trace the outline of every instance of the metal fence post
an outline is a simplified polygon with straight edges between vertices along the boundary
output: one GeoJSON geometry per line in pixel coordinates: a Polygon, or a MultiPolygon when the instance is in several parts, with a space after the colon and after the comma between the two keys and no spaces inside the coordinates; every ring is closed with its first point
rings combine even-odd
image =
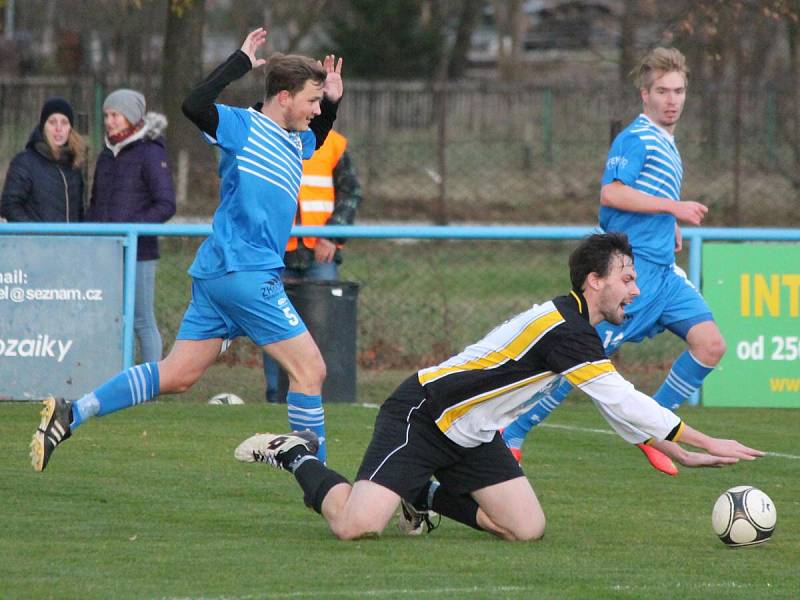
{"type": "Polygon", "coordinates": [[[764,139],[768,164],[771,167],[775,167],[776,163],[776,114],[777,114],[775,89],[772,85],[768,85],[766,89],[766,97],[764,105],[764,139]]]}
{"type": "Polygon", "coordinates": [[[541,118],[542,140],[545,163],[552,166],[553,160],[553,119],[552,92],[552,88],[545,88],[542,93],[542,109],[541,118]]]}
{"type": "Polygon", "coordinates": [[[123,293],[123,368],[127,369],[133,366],[134,354],[134,319],[136,275],[138,240],[138,233],[134,230],[129,230],[126,237],[125,246],[123,293]]]}
{"type": "MultiPolygon", "coordinates": [[[[691,232],[689,236],[690,240],[689,267],[689,279],[699,292],[701,290],[702,244],[702,234],[695,232],[691,232]]],[[[699,405],[701,391],[697,390],[692,394],[688,400],[688,404],[694,406],[699,405]]]]}
{"type": "Polygon", "coordinates": [[[94,100],[93,123],[92,137],[93,147],[97,153],[102,149],[104,125],[103,112],[103,102],[105,98],[105,86],[99,79],[95,78],[94,85],[94,100]]]}

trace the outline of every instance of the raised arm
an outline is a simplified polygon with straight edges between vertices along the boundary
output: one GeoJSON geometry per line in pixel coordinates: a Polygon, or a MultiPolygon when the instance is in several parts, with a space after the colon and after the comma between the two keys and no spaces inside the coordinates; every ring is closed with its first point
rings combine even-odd
{"type": "Polygon", "coordinates": [[[256,58],[255,53],[257,49],[265,43],[267,33],[262,27],[250,33],[245,40],[241,48],[235,52],[192,90],[182,104],[182,111],[187,118],[197,125],[199,129],[212,137],[216,137],[216,132],[219,121],[218,113],[214,103],[219,94],[232,82],[240,78],[252,69],[264,65],[266,60],[256,58]]]}
{"type": "Polygon", "coordinates": [[[315,148],[319,149],[323,144],[335,121],[339,102],[343,94],[343,81],[341,75],[343,60],[341,56],[337,61],[334,55],[327,55],[321,63],[327,73],[326,79],[323,89],[323,98],[320,104],[321,114],[312,119],[309,126],[315,135],[316,141],[315,148]]]}

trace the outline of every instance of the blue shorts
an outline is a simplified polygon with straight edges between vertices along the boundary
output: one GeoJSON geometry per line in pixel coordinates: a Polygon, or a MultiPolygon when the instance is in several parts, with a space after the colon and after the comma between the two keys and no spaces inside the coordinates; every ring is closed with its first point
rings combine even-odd
{"type": "Polygon", "coordinates": [[[614,325],[604,321],[595,326],[609,356],[624,342],[640,342],[646,338],[653,337],[667,329],[685,340],[690,328],[699,323],[713,320],[710,308],[682,269],[676,265],[668,266],[652,263],[638,257],[634,261],[640,295],[626,309],[625,321],[620,325],[614,325]]]}
{"type": "Polygon", "coordinates": [[[213,279],[193,279],[191,301],[185,313],[176,338],[183,340],[202,340],[216,338],[231,339],[241,336],[246,336],[259,346],[293,338],[308,330],[286,295],[281,278],[281,268],[264,271],[248,271],[232,272],[213,279]]]}

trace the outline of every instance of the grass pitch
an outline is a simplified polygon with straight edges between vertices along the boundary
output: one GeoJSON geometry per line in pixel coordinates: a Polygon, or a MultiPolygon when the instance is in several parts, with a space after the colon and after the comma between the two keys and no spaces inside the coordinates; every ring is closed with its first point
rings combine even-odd
{"type": "MultiPolygon", "coordinates": [[[[322,519],[302,505],[300,489],[288,473],[233,461],[232,448],[254,431],[286,429],[285,406],[252,403],[236,407],[212,406],[189,401],[161,401],[90,421],[58,449],[45,473],[34,473],[27,462],[28,442],[38,420],[38,405],[0,403],[0,503],[3,519],[0,529],[0,598],[310,598],[748,598],[797,598],[800,594],[800,503],[797,492],[799,411],[684,408],[681,413],[688,422],[715,435],[729,436],[774,453],[759,461],[711,470],[684,470],[674,479],[650,470],[640,453],[612,434],[586,398],[569,401],[529,438],[523,463],[549,519],[545,539],[534,543],[505,543],[447,520],[430,536],[403,538],[392,523],[381,538],[342,543],[333,539],[322,519]],[[762,546],[730,550],[711,531],[710,511],[719,493],[737,484],[753,484],[768,493],[777,505],[778,519],[774,538],[762,546]]],[[[359,405],[328,405],[330,465],[352,478],[369,438],[377,409],[359,405]]]]}

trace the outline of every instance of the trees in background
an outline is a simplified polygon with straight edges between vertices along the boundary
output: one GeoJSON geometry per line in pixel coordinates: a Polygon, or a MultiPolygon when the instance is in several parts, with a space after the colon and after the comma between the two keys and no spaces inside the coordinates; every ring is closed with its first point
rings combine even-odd
{"type": "Polygon", "coordinates": [[[332,48],[340,55],[345,57],[349,76],[372,79],[429,79],[435,74],[440,59],[442,48],[437,20],[432,18],[430,3],[422,0],[395,0],[388,2],[381,0],[348,0],[346,10],[331,11],[322,25],[325,31],[330,37],[332,48]]]}
{"type": "Polygon", "coordinates": [[[205,18],[205,0],[167,0],[166,13],[166,29],[164,39],[164,49],[161,73],[162,77],[161,86],[164,107],[169,124],[169,143],[167,147],[171,162],[179,176],[178,192],[181,200],[185,199],[186,186],[180,178],[187,177],[192,162],[190,152],[195,155],[199,152],[211,153],[207,150],[197,150],[198,133],[195,125],[183,117],[180,106],[182,99],[186,97],[191,87],[199,81],[203,74],[202,54],[203,46],[203,33],[205,18]]]}
{"type": "MultiPolygon", "coordinates": [[[[345,57],[348,78],[425,80],[432,83],[478,75],[513,82],[535,75],[549,58],[569,81],[571,54],[564,50],[538,53],[534,62],[524,48],[525,36],[536,16],[529,11],[539,5],[519,0],[269,0],[27,0],[15,2],[13,36],[2,36],[0,74],[25,75],[60,74],[71,78],[93,74],[101,88],[122,83],[141,88],[154,108],[165,111],[170,119],[170,152],[177,163],[179,151],[202,152],[190,124],[180,115],[179,106],[190,86],[237,45],[249,29],[262,24],[269,28],[268,49],[317,55],[332,52],[345,57]],[[495,65],[479,70],[467,59],[478,28],[493,28],[497,50],[495,65]]],[[[634,94],[628,74],[644,51],[656,45],[676,45],[688,56],[695,96],[690,109],[702,111],[701,134],[705,160],[733,161],[734,191],[729,213],[734,225],[742,192],[738,180],[743,163],[766,172],[779,173],[800,190],[800,46],[800,0],[624,0],[610,1],[563,2],[567,13],[580,5],[602,5],[611,13],[611,46],[584,50],[579,61],[596,61],[596,71],[582,71],[581,80],[611,80],[608,97],[613,119],[625,120],[634,94]],[[747,131],[744,118],[757,95],[768,125],[763,131],[747,131]],[[742,156],[743,139],[762,136],[768,151],[758,156],[742,156]],[[782,145],[791,151],[780,153],[768,150],[782,145]]],[[[6,31],[9,12],[0,10],[0,27],[6,31]]]]}

